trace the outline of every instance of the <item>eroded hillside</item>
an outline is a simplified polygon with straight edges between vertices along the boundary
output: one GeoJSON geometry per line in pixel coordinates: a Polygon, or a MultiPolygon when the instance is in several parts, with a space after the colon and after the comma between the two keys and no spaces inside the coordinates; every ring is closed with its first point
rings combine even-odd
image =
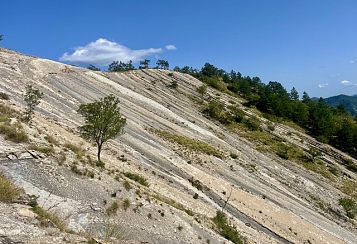
{"type": "Polygon", "coordinates": [[[319,143],[299,130],[286,125],[267,121],[257,110],[244,108],[241,99],[208,88],[207,94],[202,96],[196,91],[203,83],[189,75],[165,70],[138,70],[121,73],[96,72],[51,61],[19,54],[5,49],[0,49],[0,91],[9,95],[10,101],[0,101],[2,105],[13,108],[10,124],[16,122],[24,108],[23,95],[26,85],[32,84],[43,92],[45,96],[36,111],[32,127],[21,124],[30,141],[17,143],[0,136],[0,171],[29,195],[37,196],[38,205],[59,217],[66,227],[62,229],[42,225],[25,202],[11,203],[0,203],[0,238],[31,243],[46,242],[85,242],[90,238],[107,241],[125,240],[129,243],[228,243],[213,220],[217,211],[223,209],[229,220],[249,243],[357,243],[356,221],[347,217],[339,202],[342,197],[356,198],[357,175],[344,167],[345,160],[356,165],[356,161],[332,147],[319,143]],[[95,146],[80,138],[77,127],[84,122],[76,111],[80,104],[90,102],[112,93],[120,99],[121,112],[127,119],[125,134],[107,144],[101,158],[106,163],[104,168],[95,164],[95,146]],[[259,128],[241,123],[224,124],[202,113],[203,109],[211,99],[219,100],[228,114],[233,106],[243,112],[245,120],[254,119],[259,128]],[[319,151],[311,162],[301,159],[311,157],[312,151],[319,151]],[[177,81],[177,89],[169,85],[177,81]]]}

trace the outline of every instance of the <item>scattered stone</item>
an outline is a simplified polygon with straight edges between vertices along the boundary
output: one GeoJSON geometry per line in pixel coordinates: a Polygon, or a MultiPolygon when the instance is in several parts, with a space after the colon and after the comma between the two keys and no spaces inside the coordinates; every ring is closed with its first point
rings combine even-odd
{"type": "Polygon", "coordinates": [[[8,154],[10,155],[7,155],[7,158],[11,160],[16,160],[17,159],[16,155],[12,154],[8,154]]]}
{"type": "Polygon", "coordinates": [[[101,209],[98,205],[97,203],[92,203],[90,206],[92,210],[96,211],[100,211],[101,209]]]}
{"type": "Polygon", "coordinates": [[[38,215],[36,214],[28,208],[21,208],[18,210],[18,214],[23,217],[28,218],[34,218],[38,215]]]}
{"type": "Polygon", "coordinates": [[[25,152],[17,154],[17,158],[21,160],[27,159],[31,159],[34,157],[28,152],[25,152]]]}

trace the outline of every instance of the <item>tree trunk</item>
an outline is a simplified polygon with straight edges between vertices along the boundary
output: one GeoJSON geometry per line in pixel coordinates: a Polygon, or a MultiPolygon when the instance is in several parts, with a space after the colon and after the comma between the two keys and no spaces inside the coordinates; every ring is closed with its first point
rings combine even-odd
{"type": "Polygon", "coordinates": [[[97,156],[98,162],[101,162],[100,156],[101,152],[102,144],[99,144],[97,145],[98,149],[97,156]]]}

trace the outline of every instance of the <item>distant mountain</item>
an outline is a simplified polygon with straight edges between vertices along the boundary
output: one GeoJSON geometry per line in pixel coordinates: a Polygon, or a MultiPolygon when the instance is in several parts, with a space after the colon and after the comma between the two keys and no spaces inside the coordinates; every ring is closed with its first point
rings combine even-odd
{"type": "Polygon", "coordinates": [[[357,114],[357,94],[352,96],[344,95],[341,94],[341,95],[329,97],[324,99],[328,104],[334,107],[341,105],[349,112],[353,115],[356,116],[357,114]]]}

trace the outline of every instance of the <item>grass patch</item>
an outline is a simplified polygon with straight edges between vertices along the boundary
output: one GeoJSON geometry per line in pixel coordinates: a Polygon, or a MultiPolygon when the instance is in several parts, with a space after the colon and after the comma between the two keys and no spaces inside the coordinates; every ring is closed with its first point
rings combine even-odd
{"type": "Polygon", "coordinates": [[[4,115],[0,114],[0,123],[3,122],[8,122],[9,121],[9,117],[6,115],[4,115]]]}
{"type": "Polygon", "coordinates": [[[130,179],[135,181],[144,186],[148,187],[149,185],[149,184],[145,178],[137,174],[128,172],[125,172],[124,175],[125,176],[130,179]]]}
{"type": "Polygon", "coordinates": [[[49,135],[47,135],[44,137],[50,144],[58,146],[59,144],[57,140],[53,137],[49,135]]]}
{"type": "Polygon", "coordinates": [[[48,156],[53,155],[55,152],[53,147],[39,146],[35,145],[31,145],[29,148],[30,150],[34,150],[38,152],[42,153],[48,156]]]}
{"type": "Polygon", "coordinates": [[[27,142],[29,139],[22,126],[20,122],[14,123],[6,122],[2,124],[0,124],[0,134],[3,134],[5,139],[14,142],[19,143],[23,142],[27,142]]]}
{"type": "Polygon", "coordinates": [[[106,210],[107,215],[109,215],[109,216],[117,213],[117,211],[119,207],[118,203],[116,201],[112,203],[106,210]]]}
{"type": "Polygon", "coordinates": [[[236,244],[243,244],[247,242],[245,240],[236,229],[233,225],[232,227],[228,222],[227,217],[222,211],[217,211],[216,216],[212,219],[216,226],[219,234],[228,240],[229,240],[236,244]]]}
{"type": "Polygon", "coordinates": [[[12,183],[3,175],[0,172],[0,202],[8,203],[12,203],[13,202],[18,198],[21,193],[21,190],[18,188],[12,183]]]}
{"type": "Polygon", "coordinates": [[[189,209],[186,208],[181,204],[177,202],[172,199],[166,198],[161,196],[157,194],[153,195],[154,198],[171,206],[179,210],[183,211],[189,215],[190,216],[194,216],[194,212],[189,209]]]}
{"type": "Polygon", "coordinates": [[[82,148],[70,143],[66,143],[65,145],[64,143],[64,147],[70,150],[74,153],[75,153],[78,159],[82,158],[85,154],[82,148]]]}
{"type": "Polygon", "coordinates": [[[66,230],[66,226],[64,222],[56,215],[44,209],[37,205],[36,205],[32,207],[33,212],[37,214],[37,219],[41,222],[39,223],[43,226],[50,227],[48,226],[56,227],[62,231],[66,230]]]}
{"type": "Polygon", "coordinates": [[[343,163],[347,169],[351,171],[356,173],[357,171],[357,164],[353,163],[354,162],[350,159],[345,159],[344,158],[343,163]]]}
{"type": "Polygon", "coordinates": [[[128,191],[132,189],[132,188],[129,181],[125,180],[123,184],[123,185],[127,192],[128,191]]]}
{"type": "Polygon", "coordinates": [[[355,201],[353,199],[349,198],[343,198],[339,199],[339,205],[341,205],[345,211],[347,216],[352,219],[355,218],[355,217],[357,213],[357,205],[355,201]]]}
{"type": "Polygon", "coordinates": [[[19,113],[15,110],[13,109],[9,106],[2,103],[0,103],[0,114],[5,115],[9,117],[18,117],[19,115],[19,113]]]}
{"type": "Polygon", "coordinates": [[[123,207],[125,211],[129,208],[131,204],[129,199],[127,198],[125,199],[124,199],[123,203],[123,207]]]}
{"type": "MultiPolygon", "coordinates": [[[[124,232],[119,226],[111,224],[106,224],[104,227],[104,236],[103,234],[104,239],[108,242],[113,240],[110,240],[113,238],[119,240],[124,240],[126,236],[124,232]]],[[[98,243],[96,240],[94,243],[98,243]]]]}
{"type": "Polygon", "coordinates": [[[342,186],[340,188],[341,191],[347,195],[348,195],[356,199],[357,199],[357,182],[348,179],[344,179],[342,182],[342,186]]]}
{"type": "Polygon", "coordinates": [[[180,145],[185,147],[188,149],[204,153],[206,154],[215,156],[219,158],[223,158],[223,153],[212,146],[206,143],[199,140],[190,138],[185,136],[177,135],[171,133],[166,131],[160,130],[156,130],[155,132],[161,137],[172,142],[180,144],[180,145]]]}

